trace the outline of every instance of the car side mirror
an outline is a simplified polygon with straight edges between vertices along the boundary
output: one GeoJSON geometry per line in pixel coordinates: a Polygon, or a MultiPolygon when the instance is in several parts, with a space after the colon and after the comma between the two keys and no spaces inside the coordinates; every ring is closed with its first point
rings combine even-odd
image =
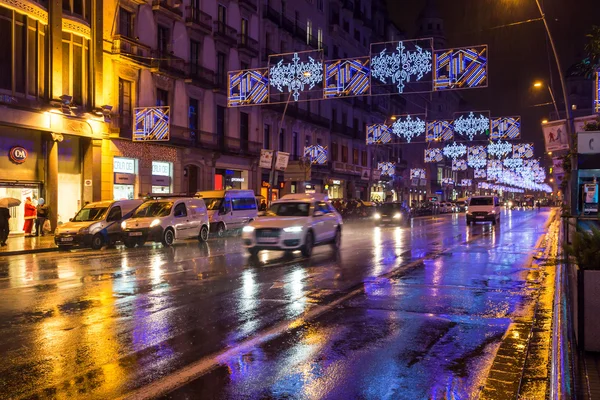
{"type": "Polygon", "coordinates": [[[73,218],[69,218],[69,221],[72,222],[73,220],[73,218]]]}
{"type": "Polygon", "coordinates": [[[313,217],[317,218],[319,217],[323,217],[325,214],[321,211],[315,211],[313,215],[313,217]]]}

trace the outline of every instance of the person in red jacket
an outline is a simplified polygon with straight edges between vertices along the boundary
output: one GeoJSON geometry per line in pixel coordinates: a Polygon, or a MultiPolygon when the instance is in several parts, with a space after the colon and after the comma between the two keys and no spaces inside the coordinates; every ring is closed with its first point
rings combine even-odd
{"type": "Polygon", "coordinates": [[[27,197],[24,207],[24,215],[25,221],[23,229],[25,233],[26,237],[30,237],[36,215],[36,207],[34,206],[30,197],[27,197]]]}

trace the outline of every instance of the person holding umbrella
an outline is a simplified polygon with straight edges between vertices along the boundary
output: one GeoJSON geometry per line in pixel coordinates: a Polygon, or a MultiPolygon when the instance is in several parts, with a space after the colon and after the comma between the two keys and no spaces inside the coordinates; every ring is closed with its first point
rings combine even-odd
{"type": "Polygon", "coordinates": [[[38,199],[37,213],[36,226],[36,232],[35,236],[40,236],[38,235],[44,236],[44,231],[43,229],[45,221],[48,219],[48,206],[43,198],[38,199]]]}
{"type": "Polygon", "coordinates": [[[24,207],[24,214],[25,222],[23,228],[26,237],[31,237],[31,234],[35,218],[36,220],[36,208],[32,202],[31,197],[27,197],[24,207]]]}
{"type": "Polygon", "coordinates": [[[20,200],[12,198],[4,198],[0,200],[0,246],[7,246],[6,242],[9,234],[9,219],[11,218],[9,210],[9,207],[17,206],[21,204],[20,200]]]}

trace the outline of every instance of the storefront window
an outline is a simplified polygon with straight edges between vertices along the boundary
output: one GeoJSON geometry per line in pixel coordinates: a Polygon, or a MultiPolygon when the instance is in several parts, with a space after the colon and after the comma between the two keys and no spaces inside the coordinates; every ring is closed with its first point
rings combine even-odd
{"type": "Polygon", "coordinates": [[[113,163],[114,183],[113,196],[115,200],[134,199],[135,195],[135,186],[137,174],[137,160],[130,158],[114,157],[113,163]]]}
{"type": "Polygon", "coordinates": [[[173,164],[169,162],[153,161],[152,164],[152,193],[171,193],[171,186],[173,171],[173,164]]]}
{"type": "Polygon", "coordinates": [[[22,233],[25,220],[24,217],[24,206],[27,196],[31,198],[34,205],[38,205],[39,194],[39,190],[37,187],[9,186],[4,187],[0,186],[0,198],[9,197],[21,200],[21,205],[16,207],[9,208],[9,210],[11,217],[9,221],[9,230],[10,234],[18,233],[22,233]]]}
{"type": "Polygon", "coordinates": [[[221,169],[217,169],[215,175],[215,184],[214,189],[217,190],[242,189],[248,189],[248,184],[247,180],[248,176],[248,171],[242,171],[221,169]]]}

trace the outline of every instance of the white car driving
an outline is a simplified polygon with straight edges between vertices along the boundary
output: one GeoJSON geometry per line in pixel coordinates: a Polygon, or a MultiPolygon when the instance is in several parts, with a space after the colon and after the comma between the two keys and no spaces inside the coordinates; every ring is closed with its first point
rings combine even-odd
{"type": "Polygon", "coordinates": [[[313,247],[317,245],[332,244],[335,248],[339,248],[341,242],[342,218],[329,202],[327,196],[316,194],[290,194],[273,203],[264,217],[259,218],[243,228],[242,238],[244,245],[252,256],[256,256],[260,250],[272,250],[291,251],[300,250],[305,257],[309,257],[312,253],[313,247]]]}

